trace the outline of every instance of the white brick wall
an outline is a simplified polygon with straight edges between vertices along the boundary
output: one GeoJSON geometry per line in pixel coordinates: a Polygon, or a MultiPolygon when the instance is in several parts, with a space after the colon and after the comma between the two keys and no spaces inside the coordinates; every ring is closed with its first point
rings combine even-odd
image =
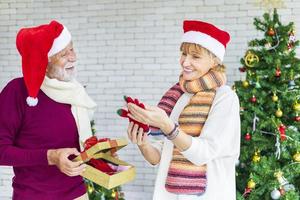
{"type": "MultiPolygon", "coordinates": [[[[255,5],[256,0],[169,0],[165,1],[151,0],[82,0],[64,1],[54,0],[50,1],[44,0],[0,0],[0,90],[13,78],[21,75],[20,59],[15,48],[15,38],[17,30],[23,26],[30,26],[48,22],[52,19],[56,19],[67,25],[72,34],[78,57],[79,79],[83,84],[87,85],[87,90],[99,105],[96,115],[96,123],[99,137],[115,137],[126,136],[126,120],[122,120],[114,113],[123,103],[122,95],[132,95],[149,104],[156,104],[162,94],[170,85],[176,81],[179,70],[178,60],[180,39],[182,32],[182,20],[187,19],[197,19],[209,21],[231,32],[232,39],[228,47],[225,63],[228,67],[229,85],[242,77],[237,69],[240,65],[239,60],[243,56],[249,40],[261,35],[254,30],[252,17],[261,16],[264,10],[255,5]]],[[[132,200],[139,199],[151,199],[155,177],[156,169],[148,166],[134,145],[130,145],[119,152],[121,158],[137,166],[137,179],[131,183],[122,187],[128,199],[132,200]]],[[[285,22],[292,21],[296,22],[296,33],[299,38],[300,18],[300,1],[294,0],[286,0],[286,8],[280,9],[281,19],[285,22]]],[[[12,171],[10,167],[0,167],[0,199],[9,200],[12,192],[11,185],[12,171]]]]}

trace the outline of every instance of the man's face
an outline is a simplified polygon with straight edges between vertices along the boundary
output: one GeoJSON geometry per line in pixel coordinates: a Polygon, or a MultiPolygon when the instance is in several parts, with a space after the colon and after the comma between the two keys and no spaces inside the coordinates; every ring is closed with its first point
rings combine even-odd
{"type": "Polygon", "coordinates": [[[75,68],[74,63],[76,60],[76,55],[73,49],[73,44],[71,41],[67,46],[66,48],[54,55],[49,58],[48,67],[47,65],[46,75],[50,78],[54,78],[61,81],[66,81],[66,82],[70,81],[75,78],[76,72],[75,68]]]}

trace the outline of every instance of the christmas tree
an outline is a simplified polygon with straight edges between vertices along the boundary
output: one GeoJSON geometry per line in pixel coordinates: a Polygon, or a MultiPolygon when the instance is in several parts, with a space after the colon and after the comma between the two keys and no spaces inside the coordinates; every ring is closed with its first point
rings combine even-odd
{"type": "MultiPolygon", "coordinates": [[[[96,184],[89,180],[85,179],[85,181],[89,198],[89,200],[124,200],[124,195],[122,191],[121,193],[121,187],[117,187],[113,189],[109,190],[101,186],[96,184]]],[[[93,137],[96,133],[95,124],[93,120],[91,123],[93,137]]]]}
{"type": "Polygon", "coordinates": [[[265,13],[262,18],[254,18],[254,24],[257,30],[263,32],[264,36],[262,39],[255,39],[249,42],[249,47],[241,61],[242,67],[238,69],[242,72],[246,74],[246,79],[242,81],[236,81],[233,88],[239,96],[241,108],[241,153],[239,161],[237,164],[237,199],[247,199],[251,200],[274,199],[298,200],[300,193],[300,135],[299,131],[300,127],[300,96],[299,87],[300,83],[299,79],[300,75],[300,60],[296,58],[295,48],[300,44],[295,38],[295,31],[293,23],[285,25],[281,23],[276,9],[271,13],[265,13]]]}

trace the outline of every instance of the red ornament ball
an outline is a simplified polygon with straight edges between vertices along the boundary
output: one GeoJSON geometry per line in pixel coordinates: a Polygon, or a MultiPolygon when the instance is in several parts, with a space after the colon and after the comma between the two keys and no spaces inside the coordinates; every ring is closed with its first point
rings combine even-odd
{"type": "Polygon", "coordinates": [[[300,120],[300,116],[295,116],[294,119],[294,121],[299,122],[300,120]]]}
{"type": "Polygon", "coordinates": [[[266,33],[270,36],[274,36],[275,34],[275,32],[273,28],[269,28],[268,32],[266,33]]]}
{"type": "Polygon", "coordinates": [[[279,189],[281,195],[284,195],[285,194],[285,190],[282,188],[279,189]]]}
{"type": "Polygon", "coordinates": [[[281,70],[278,68],[277,67],[275,74],[276,77],[280,77],[281,75],[281,70]]]}
{"type": "Polygon", "coordinates": [[[253,95],[250,99],[250,100],[252,103],[256,103],[257,102],[257,98],[253,95]]]}
{"type": "Polygon", "coordinates": [[[246,71],[246,67],[239,67],[239,71],[241,72],[245,72],[246,71]]]}
{"type": "Polygon", "coordinates": [[[250,133],[246,133],[245,138],[246,141],[250,141],[251,140],[251,136],[250,133]]]}

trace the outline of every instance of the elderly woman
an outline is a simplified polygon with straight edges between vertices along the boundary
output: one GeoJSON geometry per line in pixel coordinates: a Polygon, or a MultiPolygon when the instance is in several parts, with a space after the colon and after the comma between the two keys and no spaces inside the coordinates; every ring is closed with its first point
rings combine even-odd
{"type": "Polygon", "coordinates": [[[184,32],[180,49],[182,53],[180,59],[180,64],[182,71],[179,77],[179,82],[169,89],[162,98],[157,106],[147,106],[143,109],[129,102],[128,108],[131,113],[130,117],[139,122],[158,128],[158,132],[153,127],[149,138],[138,125],[131,122],[128,128],[128,136],[132,142],[137,144],[145,159],[153,165],[159,164],[153,199],[158,200],[215,200],[220,199],[235,200],[235,164],[238,159],[240,146],[240,132],[239,101],[237,96],[226,83],[225,68],[222,64],[226,46],[230,39],[228,33],[211,24],[199,21],[184,21],[184,32]],[[159,137],[159,133],[166,137],[159,137]]]}

